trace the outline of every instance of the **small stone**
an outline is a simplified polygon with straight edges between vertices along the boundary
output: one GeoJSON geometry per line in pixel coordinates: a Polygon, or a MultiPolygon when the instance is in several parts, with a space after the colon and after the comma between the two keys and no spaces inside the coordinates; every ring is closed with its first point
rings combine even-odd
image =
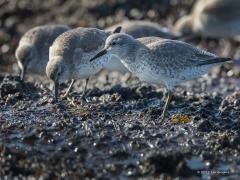
{"type": "Polygon", "coordinates": [[[238,99],[234,101],[234,106],[240,106],[240,99],[238,99]]]}
{"type": "Polygon", "coordinates": [[[213,127],[211,123],[207,120],[202,120],[204,121],[201,121],[198,125],[197,129],[200,131],[205,132],[210,132],[211,131],[213,127]]]}

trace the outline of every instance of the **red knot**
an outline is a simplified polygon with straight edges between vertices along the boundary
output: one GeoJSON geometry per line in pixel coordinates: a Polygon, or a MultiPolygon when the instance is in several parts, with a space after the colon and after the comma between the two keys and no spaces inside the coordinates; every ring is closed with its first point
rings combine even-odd
{"type": "Polygon", "coordinates": [[[141,80],[146,81],[152,84],[160,84],[164,85],[167,91],[167,98],[161,116],[161,120],[163,120],[175,88],[180,83],[200,77],[205,74],[216,64],[220,64],[227,61],[232,60],[229,58],[224,58],[200,49],[196,48],[191,45],[187,43],[175,40],[164,39],[156,37],[147,37],[138,39],[134,39],[131,35],[120,33],[118,34],[114,34],[109,36],[106,41],[105,46],[97,55],[90,59],[91,63],[95,59],[100,57],[106,54],[112,54],[118,57],[128,70],[141,79],[141,80]]]}
{"type": "Polygon", "coordinates": [[[45,75],[45,71],[48,60],[49,50],[49,48],[55,39],[61,34],[71,29],[67,26],[63,25],[44,25],[42,26],[38,26],[31,29],[24,34],[21,38],[18,46],[15,53],[16,59],[21,72],[21,79],[23,79],[25,74],[27,71],[38,75],[45,75]]]}

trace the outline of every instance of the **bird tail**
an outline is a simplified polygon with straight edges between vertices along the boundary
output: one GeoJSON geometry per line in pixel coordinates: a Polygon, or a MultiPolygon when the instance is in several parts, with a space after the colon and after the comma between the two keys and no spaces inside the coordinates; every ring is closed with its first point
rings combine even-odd
{"type": "Polygon", "coordinates": [[[211,64],[222,63],[230,61],[232,61],[232,59],[230,58],[216,57],[216,58],[210,59],[203,61],[201,61],[200,60],[199,65],[207,65],[211,64]]]}

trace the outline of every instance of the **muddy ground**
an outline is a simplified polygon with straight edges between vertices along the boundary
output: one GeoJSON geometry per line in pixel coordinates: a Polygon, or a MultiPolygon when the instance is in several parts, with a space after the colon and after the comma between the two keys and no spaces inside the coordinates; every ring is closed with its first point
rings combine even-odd
{"type": "MultiPolygon", "coordinates": [[[[96,26],[102,28],[126,18],[135,19],[149,19],[170,26],[183,14],[189,12],[191,5],[190,1],[176,1],[172,0],[150,1],[108,1],[104,0],[98,1],[40,1],[13,0],[0,3],[1,13],[1,48],[0,61],[1,66],[0,87],[0,179],[25,179],[29,178],[56,179],[110,178],[133,179],[142,177],[147,178],[173,178],[177,177],[188,178],[214,178],[225,177],[237,179],[240,175],[240,65],[234,63],[215,68],[205,77],[184,84],[178,87],[174,95],[166,120],[162,122],[159,121],[163,105],[163,87],[154,87],[133,77],[129,79],[127,74],[110,73],[108,82],[104,73],[91,78],[85,99],[80,97],[83,89],[83,82],[79,81],[68,99],[63,100],[57,104],[53,101],[50,82],[46,80],[33,81],[31,76],[24,82],[14,75],[6,75],[12,72],[13,53],[21,34],[30,27],[48,22],[64,23],[73,26],[96,26]],[[176,115],[186,115],[188,122],[176,122],[176,115]]],[[[195,44],[221,54],[227,46],[227,42],[220,40],[196,40],[195,44]]],[[[63,84],[62,89],[62,95],[68,86],[63,84]]]]}

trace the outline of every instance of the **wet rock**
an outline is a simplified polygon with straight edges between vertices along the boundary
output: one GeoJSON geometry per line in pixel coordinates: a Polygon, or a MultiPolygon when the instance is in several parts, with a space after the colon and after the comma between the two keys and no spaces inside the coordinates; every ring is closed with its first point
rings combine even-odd
{"type": "Polygon", "coordinates": [[[179,153],[175,153],[171,154],[167,152],[163,153],[164,152],[151,152],[147,154],[141,162],[139,167],[142,174],[154,174],[156,177],[156,175],[165,174],[165,173],[170,175],[177,176],[181,176],[186,177],[195,174],[192,170],[188,168],[184,159],[184,155],[179,153]]]}
{"type": "Polygon", "coordinates": [[[207,120],[201,120],[198,124],[197,128],[199,132],[200,131],[205,132],[209,132],[213,130],[213,126],[211,122],[207,120]]]}
{"type": "Polygon", "coordinates": [[[29,135],[22,138],[23,143],[31,145],[34,145],[34,142],[35,144],[38,138],[35,134],[31,134],[33,135],[29,135]]]}
{"type": "Polygon", "coordinates": [[[127,159],[128,158],[130,154],[127,152],[125,151],[127,150],[113,150],[115,151],[111,151],[109,152],[112,157],[115,158],[123,160],[123,159],[127,159]]]}
{"type": "Polygon", "coordinates": [[[12,99],[15,98],[19,98],[33,95],[36,96],[37,96],[37,90],[32,84],[21,81],[19,77],[17,76],[5,76],[0,85],[0,95],[2,98],[6,98],[7,97],[12,99]],[[13,95],[15,96],[10,96],[13,95]]]}
{"type": "Polygon", "coordinates": [[[240,145],[240,137],[238,136],[233,136],[230,140],[230,146],[235,149],[239,149],[240,145]]]}
{"type": "Polygon", "coordinates": [[[1,97],[3,97],[9,94],[13,94],[17,92],[22,92],[23,90],[23,82],[19,79],[21,78],[17,77],[6,76],[2,81],[2,83],[0,85],[0,91],[1,97]]]}
{"type": "Polygon", "coordinates": [[[240,107],[240,99],[236,99],[234,102],[234,106],[240,107]]]}
{"type": "Polygon", "coordinates": [[[221,149],[224,148],[229,147],[230,143],[229,138],[226,136],[225,135],[221,136],[217,141],[217,145],[218,143],[220,147],[221,145],[221,149]]]}

